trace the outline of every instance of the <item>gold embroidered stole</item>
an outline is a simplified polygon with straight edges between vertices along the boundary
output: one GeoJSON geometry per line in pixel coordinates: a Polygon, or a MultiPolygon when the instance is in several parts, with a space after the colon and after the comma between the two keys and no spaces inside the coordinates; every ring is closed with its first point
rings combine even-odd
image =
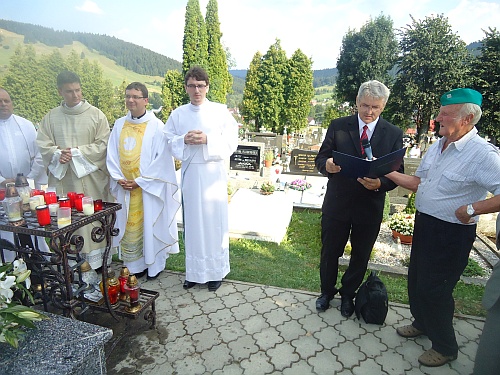
{"type": "MultiPolygon", "coordinates": [[[[122,259],[125,261],[134,261],[143,256],[143,244],[144,222],[142,192],[140,187],[130,191],[130,200],[128,216],[125,232],[121,242],[122,259]]],[[[134,124],[127,121],[126,120],[121,132],[119,145],[120,167],[122,172],[127,180],[133,180],[140,176],[140,159],[143,139],[147,123],[134,124]]]]}

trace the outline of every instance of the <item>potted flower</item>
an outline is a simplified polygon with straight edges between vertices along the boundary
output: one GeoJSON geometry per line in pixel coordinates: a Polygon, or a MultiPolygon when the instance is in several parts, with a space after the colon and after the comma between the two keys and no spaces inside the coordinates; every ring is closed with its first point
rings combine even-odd
{"type": "Polygon", "coordinates": [[[260,188],[260,193],[264,195],[268,195],[272,194],[275,190],[275,185],[270,182],[266,182],[262,184],[260,188]]]}
{"type": "Polygon", "coordinates": [[[403,212],[399,212],[392,215],[389,222],[389,228],[392,230],[393,238],[400,238],[402,244],[412,244],[412,239],[414,226],[415,214],[403,212]]]}
{"type": "Polygon", "coordinates": [[[269,150],[265,153],[264,158],[264,163],[265,167],[270,167],[272,166],[272,162],[274,158],[274,155],[273,151],[269,150]]]}
{"type": "Polygon", "coordinates": [[[48,318],[44,314],[22,305],[14,300],[15,294],[20,293],[21,299],[27,296],[33,304],[33,298],[31,294],[28,290],[30,288],[31,282],[29,278],[31,271],[27,269],[26,263],[21,258],[12,263],[0,264],[0,342],[5,342],[17,349],[19,339],[23,336],[24,332],[21,326],[29,328],[36,328],[33,322],[48,318]]]}

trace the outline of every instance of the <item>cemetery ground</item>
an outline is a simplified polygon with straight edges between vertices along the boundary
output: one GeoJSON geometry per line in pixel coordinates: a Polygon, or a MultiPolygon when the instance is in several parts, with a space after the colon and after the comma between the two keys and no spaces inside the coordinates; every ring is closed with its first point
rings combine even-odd
{"type": "MultiPolygon", "coordinates": [[[[231,270],[226,279],[284,288],[320,293],[319,265],[321,244],[320,235],[320,212],[313,210],[294,210],[285,240],[281,244],[244,239],[230,239],[230,252],[231,270]]],[[[456,307],[455,312],[460,314],[484,317],[486,312],[481,305],[484,286],[470,284],[460,281],[455,288],[454,295],[456,307]]],[[[408,298],[406,284],[406,275],[381,271],[380,276],[388,290],[390,302],[408,304],[408,298]]],[[[181,250],[179,254],[171,255],[167,261],[167,270],[185,272],[185,256],[181,233],[180,232],[181,250]]],[[[345,265],[341,265],[338,280],[338,285],[345,269],[345,265]]],[[[377,244],[371,258],[373,262],[377,256],[377,244]]],[[[368,269],[376,267],[371,261],[368,269]]],[[[344,260],[343,264],[347,264],[348,259],[344,260]]],[[[348,245],[346,253],[350,250],[348,245]]]]}

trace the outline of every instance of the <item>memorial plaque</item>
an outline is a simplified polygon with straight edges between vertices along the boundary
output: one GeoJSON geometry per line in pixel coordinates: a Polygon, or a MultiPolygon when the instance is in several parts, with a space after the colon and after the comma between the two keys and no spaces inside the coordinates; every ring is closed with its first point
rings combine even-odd
{"type": "Polygon", "coordinates": [[[237,150],[231,155],[230,160],[230,170],[248,171],[255,172],[260,172],[260,163],[261,159],[260,154],[260,146],[238,145],[237,150]]]}
{"type": "Polygon", "coordinates": [[[305,174],[316,175],[320,174],[315,165],[315,159],[317,155],[317,151],[304,150],[300,149],[293,149],[291,153],[291,158],[289,167],[290,173],[297,174],[305,174]]]}

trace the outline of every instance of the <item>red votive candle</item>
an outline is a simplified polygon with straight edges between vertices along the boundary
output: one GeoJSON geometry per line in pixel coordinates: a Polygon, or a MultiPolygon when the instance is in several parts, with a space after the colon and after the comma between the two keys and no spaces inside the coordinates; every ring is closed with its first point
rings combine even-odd
{"type": "Polygon", "coordinates": [[[36,209],[37,219],[40,226],[45,226],[50,225],[51,221],[49,209],[47,205],[43,205],[36,207],[36,209]]]}
{"type": "Polygon", "coordinates": [[[95,200],[94,201],[94,211],[101,211],[103,208],[103,203],[101,199],[97,199],[95,200]]]}
{"type": "Polygon", "coordinates": [[[57,197],[56,192],[46,192],[45,195],[45,202],[48,206],[48,204],[57,203],[57,197]]]}
{"type": "Polygon", "coordinates": [[[2,201],[5,197],[6,189],[2,188],[0,190],[0,201],[2,201]]]}
{"type": "Polygon", "coordinates": [[[71,208],[71,202],[69,198],[66,198],[62,197],[64,198],[59,198],[58,203],[59,201],[59,207],[64,207],[71,208]]]}
{"type": "Polygon", "coordinates": [[[68,191],[67,196],[70,200],[71,206],[71,208],[75,208],[75,199],[77,195],[77,193],[75,192],[69,192],[68,191]]]}
{"type": "Polygon", "coordinates": [[[83,211],[82,199],[84,196],[84,194],[82,193],[78,193],[75,198],[75,207],[77,210],[78,211],[83,211]]]}

